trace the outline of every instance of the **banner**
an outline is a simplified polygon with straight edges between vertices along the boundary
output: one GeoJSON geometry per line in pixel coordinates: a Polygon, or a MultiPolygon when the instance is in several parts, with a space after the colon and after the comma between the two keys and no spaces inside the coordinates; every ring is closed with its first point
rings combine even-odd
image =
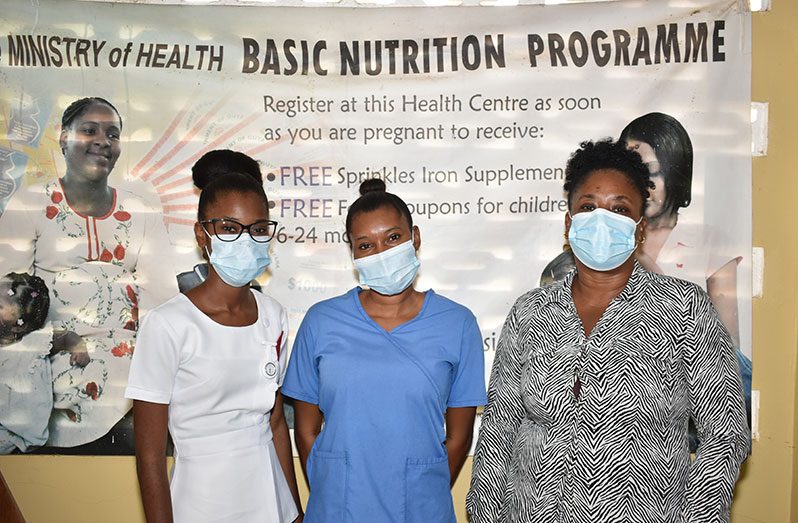
{"type": "Polygon", "coordinates": [[[169,6],[10,0],[0,23],[0,200],[5,211],[0,219],[0,276],[13,272],[40,275],[50,292],[49,316],[43,331],[6,339],[1,349],[0,446],[3,452],[131,453],[130,403],[122,398],[140,315],[178,291],[176,276],[192,279],[204,262],[193,238],[199,192],[191,181],[191,167],[206,151],[230,148],[259,160],[273,218],[280,225],[271,250],[274,263],[260,281],[263,290],[287,307],[293,337],[308,307],[358,284],[344,230],[344,217],[363,180],[377,176],[408,203],[421,233],[419,290],[432,288],[475,312],[484,338],[486,374],[490,368],[504,318],[517,295],[563,274],[572,262],[564,251],[564,163],[582,140],[621,137],[646,156],[665,205],[656,217],[665,228],[660,242],[642,246],[641,262],[654,270],[691,280],[708,290],[741,350],[741,361],[751,364],[751,309],[750,14],[739,12],[737,0],[638,1],[552,6],[351,9],[169,6]],[[93,218],[76,214],[58,179],[66,172],[59,132],[62,113],[72,101],[96,95],[113,103],[122,118],[121,153],[108,180],[116,198],[112,215],[93,218]],[[639,128],[660,140],[649,144],[639,138],[639,128]]]}

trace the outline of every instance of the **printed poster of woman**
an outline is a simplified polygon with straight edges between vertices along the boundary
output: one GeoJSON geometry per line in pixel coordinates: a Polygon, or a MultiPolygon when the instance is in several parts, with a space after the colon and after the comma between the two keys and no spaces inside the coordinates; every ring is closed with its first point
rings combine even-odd
{"type": "MultiPolygon", "coordinates": [[[[0,353],[0,383],[20,388],[18,365],[26,363],[38,391],[48,375],[52,400],[43,435],[1,452],[47,452],[93,454],[132,454],[131,403],[123,397],[139,319],[142,314],[178,292],[170,256],[172,250],[162,218],[162,210],[148,198],[128,189],[120,177],[110,178],[121,151],[122,118],[112,103],[100,97],[79,98],[64,110],[57,139],[57,155],[64,157],[65,171],[40,174],[40,180],[18,188],[8,200],[0,219],[0,275],[19,273],[40,277],[49,291],[49,309],[45,328],[62,335],[54,345],[42,336],[25,335],[9,339],[17,344],[16,359],[0,353]]],[[[17,395],[11,405],[0,412],[0,421],[42,416],[41,395],[17,395]]],[[[41,420],[28,419],[28,425],[41,427],[41,420]]],[[[15,319],[12,303],[8,317],[15,319]]],[[[6,146],[14,150],[15,144],[10,141],[6,146]]]]}

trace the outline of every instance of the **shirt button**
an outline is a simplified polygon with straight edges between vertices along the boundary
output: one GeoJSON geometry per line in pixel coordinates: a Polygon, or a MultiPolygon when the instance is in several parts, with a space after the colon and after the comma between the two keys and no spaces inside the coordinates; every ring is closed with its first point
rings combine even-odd
{"type": "Polygon", "coordinates": [[[266,377],[271,378],[275,376],[276,374],[276,366],[273,362],[269,362],[264,365],[264,373],[266,377]]]}

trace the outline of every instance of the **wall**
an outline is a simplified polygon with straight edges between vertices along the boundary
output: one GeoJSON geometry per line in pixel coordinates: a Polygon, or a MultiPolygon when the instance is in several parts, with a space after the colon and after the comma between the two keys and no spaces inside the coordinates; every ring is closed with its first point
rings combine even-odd
{"type": "Polygon", "coordinates": [[[792,479],[798,468],[798,455],[793,452],[796,435],[796,359],[798,304],[798,284],[794,267],[798,256],[794,216],[784,196],[798,191],[798,178],[789,176],[798,132],[798,102],[794,89],[798,75],[793,67],[798,51],[798,36],[792,25],[798,18],[798,3],[790,0],[775,0],[772,12],[753,14],[753,100],[769,102],[769,148],[767,157],[753,159],[753,244],[765,248],[766,258],[764,298],[753,300],[755,370],[753,388],[761,391],[760,429],[761,437],[754,447],[737,488],[737,498],[733,510],[735,523],[762,522],[798,522],[798,487],[792,479]]]}
{"type": "MultiPolygon", "coordinates": [[[[798,20],[798,3],[793,0],[774,0],[772,12],[753,14],[753,100],[770,102],[769,156],[754,160],[754,245],[764,246],[766,254],[766,275],[763,299],[754,300],[754,388],[761,391],[760,440],[754,443],[753,454],[745,466],[737,488],[733,514],[734,523],[773,523],[798,522],[798,478],[792,478],[798,469],[798,454],[792,451],[798,436],[798,391],[796,387],[796,355],[798,351],[798,272],[793,269],[798,256],[798,235],[795,231],[796,207],[791,195],[798,192],[798,176],[790,178],[791,157],[798,142],[798,70],[795,65],[798,54],[798,34],[792,25],[798,20]]],[[[0,456],[0,467],[29,523],[57,521],[68,523],[111,521],[122,523],[143,521],[133,459],[128,457],[84,457],[0,456]]],[[[454,490],[460,521],[465,521],[462,509],[470,471],[469,460],[454,490]]]]}

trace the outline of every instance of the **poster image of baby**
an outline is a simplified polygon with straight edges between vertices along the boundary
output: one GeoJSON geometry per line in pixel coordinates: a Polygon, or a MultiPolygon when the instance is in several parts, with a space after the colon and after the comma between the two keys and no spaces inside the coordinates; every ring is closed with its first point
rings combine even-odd
{"type": "Polygon", "coordinates": [[[92,361],[81,337],[73,332],[54,328],[47,319],[50,303],[48,288],[41,278],[24,273],[10,273],[0,278],[0,454],[30,452],[45,444],[49,437],[49,422],[53,414],[76,417],[103,394],[104,376],[101,362],[92,361]],[[53,369],[60,369],[70,383],[69,387],[55,387],[53,369]]]}

